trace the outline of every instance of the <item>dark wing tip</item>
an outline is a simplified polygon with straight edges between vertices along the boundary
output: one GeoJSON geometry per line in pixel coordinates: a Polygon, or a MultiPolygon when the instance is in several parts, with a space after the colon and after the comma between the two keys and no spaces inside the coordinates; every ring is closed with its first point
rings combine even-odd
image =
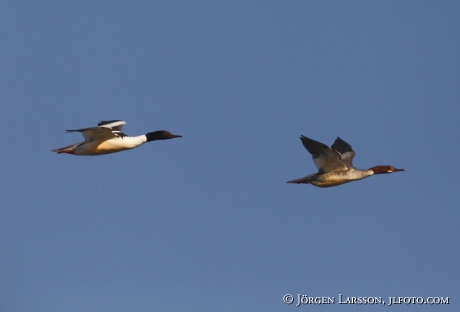
{"type": "Polygon", "coordinates": [[[343,140],[339,137],[336,138],[338,139],[336,139],[331,147],[332,149],[337,151],[342,154],[343,154],[347,152],[354,152],[353,149],[350,144],[349,144],[343,140]]]}
{"type": "Polygon", "coordinates": [[[321,154],[325,152],[325,150],[328,150],[329,148],[328,146],[322,143],[309,138],[303,135],[302,134],[300,140],[301,138],[302,143],[309,153],[313,155],[313,158],[317,158],[321,154]]]}
{"type": "Polygon", "coordinates": [[[98,127],[99,126],[105,125],[110,123],[122,121],[123,120],[111,120],[107,121],[100,121],[102,122],[98,123],[98,127]]]}

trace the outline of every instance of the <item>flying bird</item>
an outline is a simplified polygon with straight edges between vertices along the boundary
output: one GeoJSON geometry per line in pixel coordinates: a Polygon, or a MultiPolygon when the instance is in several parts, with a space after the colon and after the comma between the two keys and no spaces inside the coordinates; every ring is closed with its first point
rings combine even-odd
{"type": "Polygon", "coordinates": [[[86,141],[79,143],[70,145],[65,147],[52,150],[53,152],[70,154],[84,156],[91,156],[108,154],[118,152],[135,148],[147,142],[158,140],[165,140],[179,137],[183,137],[180,135],[174,135],[167,131],[162,130],[148,133],[144,135],[136,136],[132,137],[127,135],[122,132],[122,128],[127,122],[120,120],[111,120],[109,121],[102,121],[95,127],[73,130],[65,130],[68,132],[81,132],[86,141]]]}
{"type": "Polygon", "coordinates": [[[363,179],[375,174],[392,173],[405,170],[396,168],[388,165],[376,166],[366,170],[357,169],[353,166],[352,161],[356,154],[350,145],[338,137],[331,147],[306,137],[302,135],[300,138],[304,146],[312,156],[315,164],[318,169],[317,173],[308,175],[299,179],[289,181],[286,183],[307,184],[311,184],[318,187],[331,187],[354,181],[363,179]]]}

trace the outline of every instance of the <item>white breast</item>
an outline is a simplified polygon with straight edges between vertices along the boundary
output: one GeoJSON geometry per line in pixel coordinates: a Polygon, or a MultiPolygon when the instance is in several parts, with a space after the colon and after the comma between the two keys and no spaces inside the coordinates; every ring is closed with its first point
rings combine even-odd
{"type": "Polygon", "coordinates": [[[141,145],[147,141],[145,135],[141,135],[143,136],[132,137],[114,138],[109,140],[103,141],[95,141],[86,143],[78,147],[75,152],[76,155],[99,155],[112,153],[130,149],[137,147],[141,145]]]}

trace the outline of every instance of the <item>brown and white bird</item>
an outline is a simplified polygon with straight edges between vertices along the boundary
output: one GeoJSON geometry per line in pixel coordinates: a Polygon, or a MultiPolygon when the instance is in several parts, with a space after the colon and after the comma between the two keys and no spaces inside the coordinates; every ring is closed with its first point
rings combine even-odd
{"type": "Polygon", "coordinates": [[[366,170],[357,169],[352,165],[352,161],[356,154],[350,145],[338,137],[331,147],[306,137],[302,135],[300,138],[305,148],[312,154],[313,160],[318,169],[317,173],[308,175],[302,178],[289,181],[286,183],[307,184],[311,184],[318,187],[331,187],[354,181],[363,179],[375,174],[392,173],[405,170],[396,168],[388,165],[376,166],[366,170]]]}

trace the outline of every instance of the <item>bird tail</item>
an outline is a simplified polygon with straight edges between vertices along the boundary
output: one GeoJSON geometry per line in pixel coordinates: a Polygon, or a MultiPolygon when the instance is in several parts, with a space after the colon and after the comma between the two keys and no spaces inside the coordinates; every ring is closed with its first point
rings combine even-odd
{"type": "Polygon", "coordinates": [[[304,184],[308,184],[312,182],[312,179],[311,179],[313,175],[309,175],[307,176],[306,176],[302,178],[289,181],[287,183],[304,184]]]}
{"type": "Polygon", "coordinates": [[[289,183],[304,184],[308,184],[309,182],[308,180],[298,179],[294,180],[293,180],[286,182],[289,183]]]}
{"type": "Polygon", "coordinates": [[[74,149],[78,146],[82,144],[83,143],[76,143],[78,144],[73,144],[65,147],[52,150],[52,152],[55,152],[59,154],[63,153],[72,154],[74,153],[74,149]]]}

